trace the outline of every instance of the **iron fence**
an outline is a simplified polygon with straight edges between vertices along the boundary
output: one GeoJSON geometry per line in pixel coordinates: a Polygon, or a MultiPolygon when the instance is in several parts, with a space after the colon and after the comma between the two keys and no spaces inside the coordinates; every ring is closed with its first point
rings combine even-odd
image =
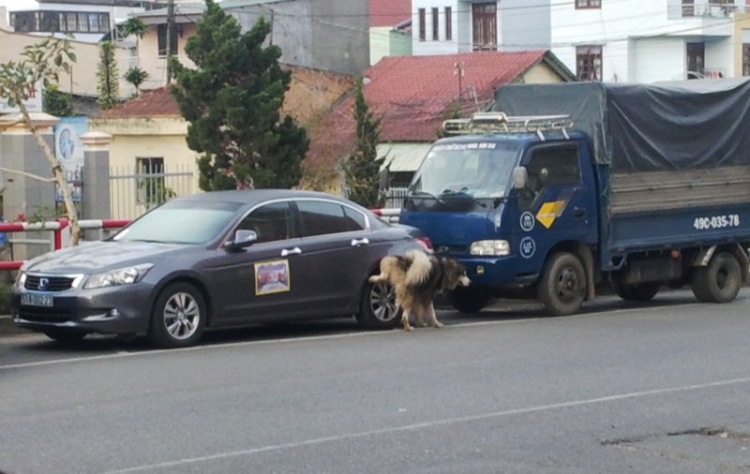
{"type": "Polygon", "coordinates": [[[114,167],[110,169],[110,181],[111,219],[135,219],[147,211],[172,198],[195,193],[197,188],[197,178],[194,164],[184,165],[166,166],[159,172],[141,173],[134,167],[114,167]]]}

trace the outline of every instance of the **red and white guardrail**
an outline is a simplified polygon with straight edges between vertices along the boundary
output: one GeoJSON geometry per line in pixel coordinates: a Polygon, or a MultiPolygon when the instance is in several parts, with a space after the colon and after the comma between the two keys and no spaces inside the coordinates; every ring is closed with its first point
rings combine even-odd
{"type": "MultiPolygon", "coordinates": [[[[58,219],[60,220],[45,222],[26,222],[0,223],[0,233],[29,232],[52,232],[51,250],[58,250],[68,246],[70,241],[70,225],[68,219],[58,219]]],[[[80,230],[97,229],[111,229],[124,227],[132,221],[130,220],[100,220],[93,219],[79,221],[80,230]]],[[[0,270],[16,270],[20,268],[24,262],[22,261],[0,261],[0,270]]]]}
{"type": "MultiPolygon", "coordinates": [[[[44,222],[26,222],[0,223],[0,233],[29,232],[52,232],[51,250],[58,250],[68,246],[70,241],[70,225],[68,219],[57,219],[59,220],[44,222]]],[[[103,220],[92,219],[88,220],[80,220],[79,223],[81,230],[101,229],[112,229],[124,227],[129,224],[132,220],[103,220]]],[[[401,210],[398,208],[383,208],[370,210],[377,215],[391,221],[397,220],[401,210]]],[[[22,261],[0,261],[0,270],[16,270],[20,268],[24,262],[22,261]]]]}

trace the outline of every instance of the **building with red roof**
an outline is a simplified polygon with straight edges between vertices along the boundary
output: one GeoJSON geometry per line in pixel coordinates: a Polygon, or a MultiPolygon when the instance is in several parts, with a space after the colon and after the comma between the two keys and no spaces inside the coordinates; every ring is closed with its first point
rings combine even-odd
{"type": "MultiPolygon", "coordinates": [[[[465,117],[476,111],[487,110],[492,104],[495,88],[512,82],[539,83],[565,82],[574,80],[574,76],[550,51],[499,52],[490,51],[450,55],[386,57],[365,72],[365,98],[373,115],[382,117],[379,150],[380,156],[384,156],[398,186],[408,182],[440,130],[445,119],[457,113],[465,117]]],[[[350,96],[338,104],[311,133],[311,147],[305,159],[306,167],[333,170],[342,162],[353,149],[355,133],[353,110],[354,97],[350,96]]]]}
{"type": "Polygon", "coordinates": [[[369,33],[370,45],[370,65],[376,64],[384,56],[408,56],[412,54],[411,20],[411,0],[369,0],[370,17],[370,29],[369,33]]]}

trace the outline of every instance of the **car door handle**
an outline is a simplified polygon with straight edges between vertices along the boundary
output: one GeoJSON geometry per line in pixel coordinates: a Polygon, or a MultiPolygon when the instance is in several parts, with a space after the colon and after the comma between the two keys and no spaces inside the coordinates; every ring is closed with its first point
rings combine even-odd
{"type": "Polygon", "coordinates": [[[367,238],[364,238],[360,239],[353,239],[351,242],[351,246],[356,247],[369,244],[369,239],[367,238]]]}
{"type": "Polygon", "coordinates": [[[283,249],[281,252],[281,256],[284,257],[291,255],[301,254],[302,250],[298,247],[295,247],[291,249],[283,249]]]}
{"type": "Polygon", "coordinates": [[[584,219],[586,214],[585,209],[581,208],[575,208],[573,214],[574,219],[578,220],[582,220],[584,219]]]}

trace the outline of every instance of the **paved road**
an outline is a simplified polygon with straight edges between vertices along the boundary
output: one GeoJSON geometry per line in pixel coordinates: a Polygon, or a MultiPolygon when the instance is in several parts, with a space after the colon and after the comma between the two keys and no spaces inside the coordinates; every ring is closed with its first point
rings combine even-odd
{"type": "Polygon", "coordinates": [[[0,470],[9,473],[201,472],[348,473],[414,472],[447,473],[750,473],[750,343],[750,289],[744,289],[739,300],[731,305],[698,305],[686,291],[659,296],[655,304],[633,307],[610,297],[588,306],[585,314],[562,318],[542,318],[536,305],[508,308],[500,306],[465,319],[450,311],[438,314],[448,326],[442,330],[360,332],[351,321],[283,325],[211,334],[205,345],[187,350],[154,351],[141,341],[130,343],[99,337],[75,348],[61,348],[36,335],[0,339],[0,470]]]}

